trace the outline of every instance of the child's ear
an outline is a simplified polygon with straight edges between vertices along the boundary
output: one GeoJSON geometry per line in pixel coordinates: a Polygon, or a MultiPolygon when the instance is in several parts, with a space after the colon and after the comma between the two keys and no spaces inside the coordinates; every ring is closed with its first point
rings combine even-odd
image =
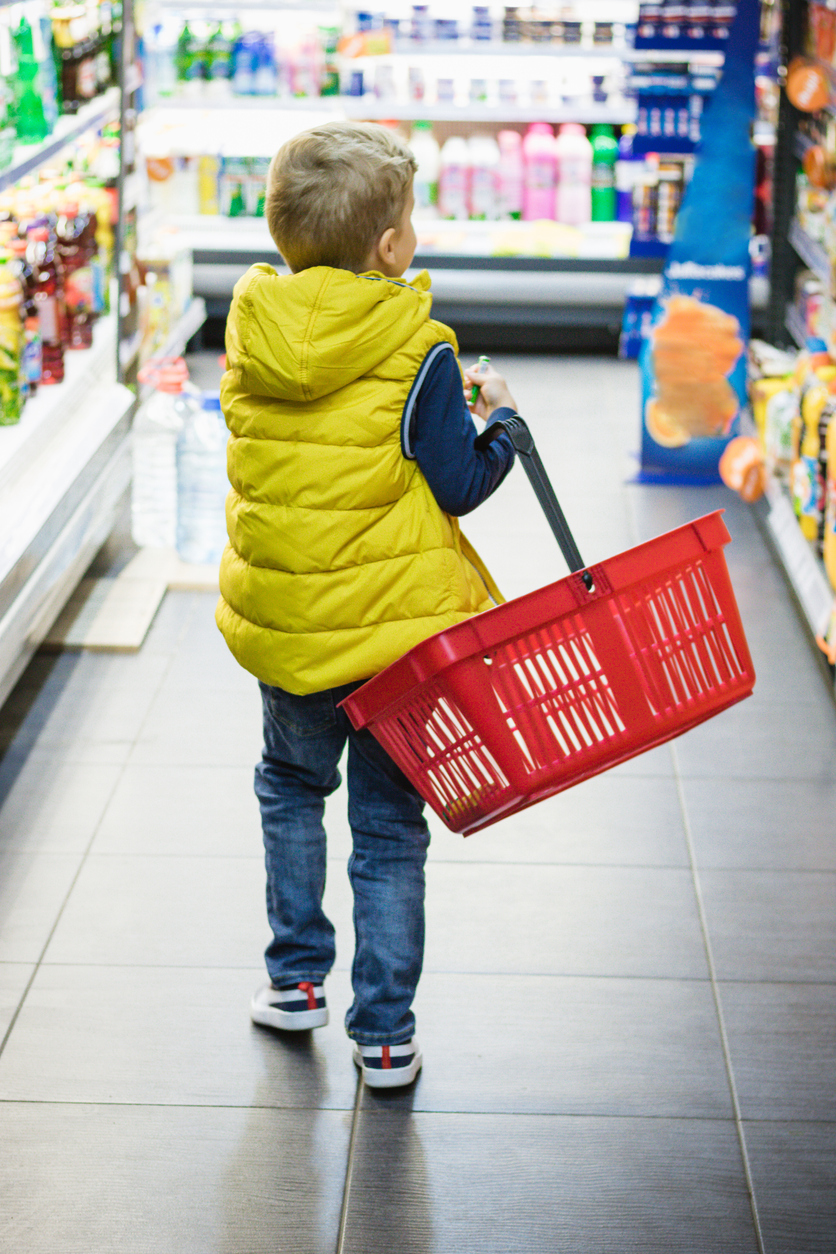
{"type": "Polygon", "coordinates": [[[378,242],[377,248],[380,258],[388,265],[394,264],[395,260],[394,238],[396,234],[396,228],[388,228],[381,236],[378,242]]]}

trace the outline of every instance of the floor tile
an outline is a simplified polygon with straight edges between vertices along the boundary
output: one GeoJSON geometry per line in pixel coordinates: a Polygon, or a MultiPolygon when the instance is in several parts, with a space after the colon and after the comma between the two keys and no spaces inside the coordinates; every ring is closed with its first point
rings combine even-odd
{"type": "Polygon", "coordinates": [[[495,864],[460,865],[437,862],[429,866],[427,878],[427,938],[425,970],[462,972],[641,976],[704,979],[708,972],[690,873],[682,870],[620,867],[522,866],[495,864]]]}
{"type": "Polygon", "coordinates": [[[232,693],[225,688],[195,687],[188,700],[181,689],[165,687],[153,702],[131,753],[131,762],[138,765],[252,766],[260,759],[262,747],[262,722],[260,697],[257,687],[232,693]]]}
{"type": "Polygon", "coordinates": [[[258,807],[253,788],[253,768],[244,766],[166,765],[128,765],[124,767],[97,830],[94,848],[96,853],[151,854],[189,856],[261,856],[262,842],[258,807]]]}
{"type": "Polygon", "coordinates": [[[264,969],[203,971],[186,968],[43,966],[38,971],[0,1061],[0,1101],[102,1102],[127,1104],[351,1109],[355,1099],[357,1073],[341,1021],[351,999],[346,976],[335,973],[328,982],[331,1023],[314,1033],[278,1033],[250,1024],[249,1003],[254,990],[265,981],[264,969]],[[60,1024],[60,1065],[56,1065],[56,1024],[60,1024]]]}
{"type": "Polygon", "coordinates": [[[0,1040],[1,1042],[17,1010],[24,992],[35,968],[32,964],[0,962],[0,1040]]]}
{"type": "Polygon", "coordinates": [[[706,870],[699,874],[717,977],[722,980],[836,982],[836,873],[828,872],[706,870]]]}
{"type": "MultiPolygon", "coordinates": [[[[89,855],[47,951],[46,961],[53,963],[98,963],[159,966],[250,967],[259,961],[270,936],[264,907],[265,876],[262,857],[233,858],[114,855],[89,855]]],[[[350,896],[344,871],[328,875],[325,908],[338,930],[338,965],[348,966],[353,950],[350,896]]]]}
{"type": "Polygon", "coordinates": [[[464,1115],[438,1116],[387,1111],[384,1098],[378,1110],[362,1113],[357,1134],[344,1254],[391,1250],[404,1254],[563,1254],[622,1254],[629,1249],[648,1254],[692,1254],[696,1251],[756,1253],[757,1247],[735,1133],[732,1124],[698,1121],[579,1119],[464,1115]]]}
{"type": "Polygon", "coordinates": [[[211,1109],[5,1103],[0,1108],[0,1140],[16,1148],[0,1162],[0,1202],[7,1248],[32,1254],[106,1254],[282,1254],[331,1254],[336,1249],[351,1116],[335,1111],[292,1111],[257,1109],[211,1109]]]}
{"type": "Polygon", "coordinates": [[[674,867],[689,865],[678,792],[674,780],[654,777],[640,778],[609,772],[584,782],[466,839],[447,831],[438,820],[438,829],[430,848],[430,858],[443,861],[584,864],[599,864],[674,867]]]}
{"type": "Polygon", "coordinates": [[[771,1254],[832,1254],[836,1232],[836,1123],[784,1123],[770,1122],[745,1124],[745,1138],[766,1250],[771,1254]]]}
{"type": "Polygon", "coordinates": [[[38,961],[69,892],[80,863],[80,855],[58,854],[38,854],[4,849],[0,854],[0,961],[31,963],[38,961]]]}
{"type": "Polygon", "coordinates": [[[719,988],[743,1118],[749,1120],[836,1121],[836,986],[815,984],[764,984],[724,983],[719,988]]]}
{"type": "Polygon", "coordinates": [[[682,781],[683,795],[698,868],[724,867],[744,869],[799,870],[836,870],[836,840],[832,837],[836,810],[836,783],[774,779],[741,780],[687,778],[682,781]]]}
{"type": "MultiPolygon", "coordinates": [[[[416,1001],[417,1034],[424,1054],[424,1066],[414,1089],[389,1100],[423,1110],[444,1111],[675,1116],[731,1118],[732,1109],[713,998],[709,984],[690,981],[592,979],[531,976],[460,976],[428,973],[423,975],[416,1001]]],[[[366,1093],[363,1104],[374,1103],[374,1094],[366,1093]]]]}
{"type": "Polygon", "coordinates": [[[836,720],[833,716],[832,704],[824,691],[802,707],[789,701],[768,701],[759,697],[756,688],[755,695],[687,733],[675,742],[675,754],[682,777],[793,779],[836,784],[836,720]]]}
{"type": "Polygon", "coordinates": [[[122,767],[107,764],[68,762],[59,758],[49,767],[41,760],[25,760],[18,771],[9,770],[5,777],[0,766],[0,848],[43,853],[82,853],[91,841],[119,778],[122,767]]]}

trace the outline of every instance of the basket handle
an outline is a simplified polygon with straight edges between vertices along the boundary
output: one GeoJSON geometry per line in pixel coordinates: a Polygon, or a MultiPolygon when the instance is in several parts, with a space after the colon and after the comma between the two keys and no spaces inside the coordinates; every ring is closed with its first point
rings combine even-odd
{"type": "Polygon", "coordinates": [[[531,433],[524,419],[518,413],[509,418],[496,421],[485,428],[475,439],[474,446],[477,450],[485,450],[503,431],[508,434],[516,451],[520,455],[524,469],[570,570],[574,573],[582,572],[581,577],[587,589],[591,590],[594,581],[584,562],[535,446],[531,433]]]}

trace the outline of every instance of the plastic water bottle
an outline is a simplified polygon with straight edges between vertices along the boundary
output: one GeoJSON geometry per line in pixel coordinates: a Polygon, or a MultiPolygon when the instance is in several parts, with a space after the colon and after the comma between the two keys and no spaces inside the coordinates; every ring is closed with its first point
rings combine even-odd
{"type": "Polygon", "coordinates": [[[500,157],[497,172],[497,216],[501,219],[518,220],[522,217],[524,172],[521,134],[515,131],[500,131],[497,137],[500,157]]]}
{"type": "Polygon", "coordinates": [[[471,219],[480,220],[491,220],[498,218],[498,170],[500,154],[497,142],[490,135],[474,135],[469,139],[470,177],[469,206],[471,219]]]}
{"type": "Polygon", "coordinates": [[[422,216],[432,216],[437,213],[440,160],[440,151],[438,143],[433,136],[431,123],[426,121],[415,121],[409,143],[418,166],[414,179],[415,211],[422,216]]]}
{"type": "Polygon", "coordinates": [[[551,126],[546,123],[532,123],[529,128],[523,141],[524,170],[523,219],[528,220],[554,219],[556,166],[555,141],[551,126]]]}
{"type": "Polygon", "coordinates": [[[441,148],[439,184],[439,208],[441,217],[449,219],[467,219],[469,214],[468,197],[469,165],[469,152],[466,140],[457,136],[451,136],[441,148]]]}
{"type": "Polygon", "coordinates": [[[176,545],[178,553],[185,562],[212,564],[219,562],[227,539],[225,512],[225,502],[229,487],[227,475],[227,445],[229,434],[221,412],[218,393],[203,393],[201,407],[188,416],[177,439],[177,467],[178,493],[176,545]]]}
{"type": "Polygon", "coordinates": [[[555,199],[555,217],[560,223],[577,226],[591,221],[592,146],[586,135],[585,128],[577,123],[565,123],[561,126],[555,145],[557,164],[557,183],[555,199]]]}
{"type": "Polygon", "coordinates": [[[136,414],[132,434],[133,470],[132,503],[132,537],[136,544],[145,547],[175,548],[177,528],[177,440],[184,423],[194,412],[197,403],[182,389],[188,378],[186,363],[180,358],[148,361],[139,373],[139,383],[154,385],[154,393],[136,414]]]}

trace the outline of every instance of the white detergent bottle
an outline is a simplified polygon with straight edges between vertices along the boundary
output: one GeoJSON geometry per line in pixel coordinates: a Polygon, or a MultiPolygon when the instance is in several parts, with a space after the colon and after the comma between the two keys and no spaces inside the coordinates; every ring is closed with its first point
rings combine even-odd
{"type": "Polygon", "coordinates": [[[439,210],[442,218],[466,220],[469,215],[468,194],[469,172],[469,149],[466,141],[462,137],[453,136],[446,141],[441,150],[440,159],[439,188],[439,210]]]}
{"type": "Polygon", "coordinates": [[[227,448],[229,433],[223,418],[218,393],[203,393],[200,409],[195,408],[186,418],[177,440],[176,452],[177,457],[178,500],[176,546],[179,555],[185,562],[211,564],[219,562],[227,540],[225,503],[229,488],[227,473],[227,448]]]}
{"type": "Polygon", "coordinates": [[[498,171],[500,156],[498,144],[490,135],[473,135],[468,142],[470,162],[469,211],[470,218],[476,220],[495,220],[498,216],[498,171]]]}
{"type": "Polygon", "coordinates": [[[440,148],[432,133],[432,124],[426,121],[415,121],[409,143],[418,166],[414,179],[415,210],[420,216],[427,217],[437,216],[438,211],[440,156],[440,148]]]}
{"type": "Polygon", "coordinates": [[[555,219],[566,225],[578,226],[591,221],[591,191],[593,151],[583,126],[577,123],[564,123],[560,128],[555,145],[557,164],[557,184],[555,196],[555,219]]]}
{"type": "Polygon", "coordinates": [[[518,220],[522,217],[524,172],[523,164],[522,137],[517,131],[503,131],[498,134],[499,163],[497,169],[497,216],[501,219],[509,219],[518,220]]]}
{"type": "Polygon", "coordinates": [[[555,140],[551,126],[546,123],[533,123],[529,128],[523,141],[524,173],[523,218],[528,221],[554,218],[556,161],[555,140]]]}
{"type": "Polygon", "coordinates": [[[175,548],[178,508],[176,446],[181,429],[196,407],[195,400],[183,390],[189,376],[183,358],[147,362],[138,375],[140,383],[149,383],[155,388],[150,399],[139,408],[134,420],[132,434],[133,477],[131,511],[131,528],[133,541],[141,547],[175,548]]]}

